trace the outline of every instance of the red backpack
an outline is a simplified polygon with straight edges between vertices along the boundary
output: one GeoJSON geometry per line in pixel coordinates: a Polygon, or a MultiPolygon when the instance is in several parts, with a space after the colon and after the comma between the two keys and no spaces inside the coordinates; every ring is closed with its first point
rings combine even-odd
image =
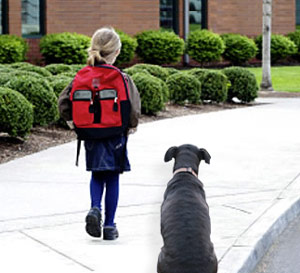
{"type": "Polygon", "coordinates": [[[119,135],[127,132],[130,118],[130,109],[131,105],[129,99],[129,93],[127,81],[121,71],[113,65],[106,65],[87,66],[77,72],[72,84],[72,89],[70,94],[70,98],[72,105],[72,117],[78,139],[77,162],[78,160],[80,145],[80,140],[97,139],[101,139],[119,135]]]}

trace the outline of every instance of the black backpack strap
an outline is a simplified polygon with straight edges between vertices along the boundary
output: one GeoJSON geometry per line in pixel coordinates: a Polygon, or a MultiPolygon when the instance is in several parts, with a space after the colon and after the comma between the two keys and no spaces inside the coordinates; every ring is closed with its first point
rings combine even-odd
{"type": "Polygon", "coordinates": [[[78,164],[80,152],[81,144],[81,139],[78,138],[77,141],[77,150],[76,157],[76,161],[75,165],[77,166],[80,164],[78,164]]]}

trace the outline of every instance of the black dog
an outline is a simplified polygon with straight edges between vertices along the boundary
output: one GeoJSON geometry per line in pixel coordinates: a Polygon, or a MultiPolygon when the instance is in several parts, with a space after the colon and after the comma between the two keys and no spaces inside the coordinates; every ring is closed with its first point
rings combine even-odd
{"type": "Polygon", "coordinates": [[[217,259],[215,254],[213,245],[210,239],[211,227],[208,204],[207,206],[203,185],[197,177],[200,161],[203,160],[209,165],[211,156],[205,149],[200,149],[192,145],[181,145],[183,146],[169,148],[165,155],[165,163],[175,157],[174,172],[174,177],[169,181],[164,196],[164,200],[161,207],[161,233],[163,238],[164,244],[159,255],[157,269],[158,273],[216,273],[218,268],[217,259]]]}

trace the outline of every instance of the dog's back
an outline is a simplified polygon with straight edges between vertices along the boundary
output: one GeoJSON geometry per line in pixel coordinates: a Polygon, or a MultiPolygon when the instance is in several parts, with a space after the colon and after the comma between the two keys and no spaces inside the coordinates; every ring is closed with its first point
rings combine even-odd
{"type": "Polygon", "coordinates": [[[210,240],[211,228],[208,207],[205,198],[205,194],[201,182],[191,174],[185,173],[177,173],[168,184],[164,197],[164,201],[161,208],[161,231],[164,241],[164,245],[159,257],[158,268],[158,273],[213,273],[217,272],[217,261],[214,252],[213,245],[210,240]]]}

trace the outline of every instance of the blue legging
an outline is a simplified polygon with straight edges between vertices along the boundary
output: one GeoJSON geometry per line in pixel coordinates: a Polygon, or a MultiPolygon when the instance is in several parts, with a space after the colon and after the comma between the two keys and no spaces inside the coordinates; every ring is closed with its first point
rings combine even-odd
{"type": "Polygon", "coordinates": [[[104,226],[114,226],[114,219],[117,207],[119,195],[119,172],[101,171],[103,172],[92,172],[92,175],[90,183],[91,207],[98,207],[101,211],[101,203],[104,189],[104,185],[106,189],[105,196],[105,217],[104,226]]]}

